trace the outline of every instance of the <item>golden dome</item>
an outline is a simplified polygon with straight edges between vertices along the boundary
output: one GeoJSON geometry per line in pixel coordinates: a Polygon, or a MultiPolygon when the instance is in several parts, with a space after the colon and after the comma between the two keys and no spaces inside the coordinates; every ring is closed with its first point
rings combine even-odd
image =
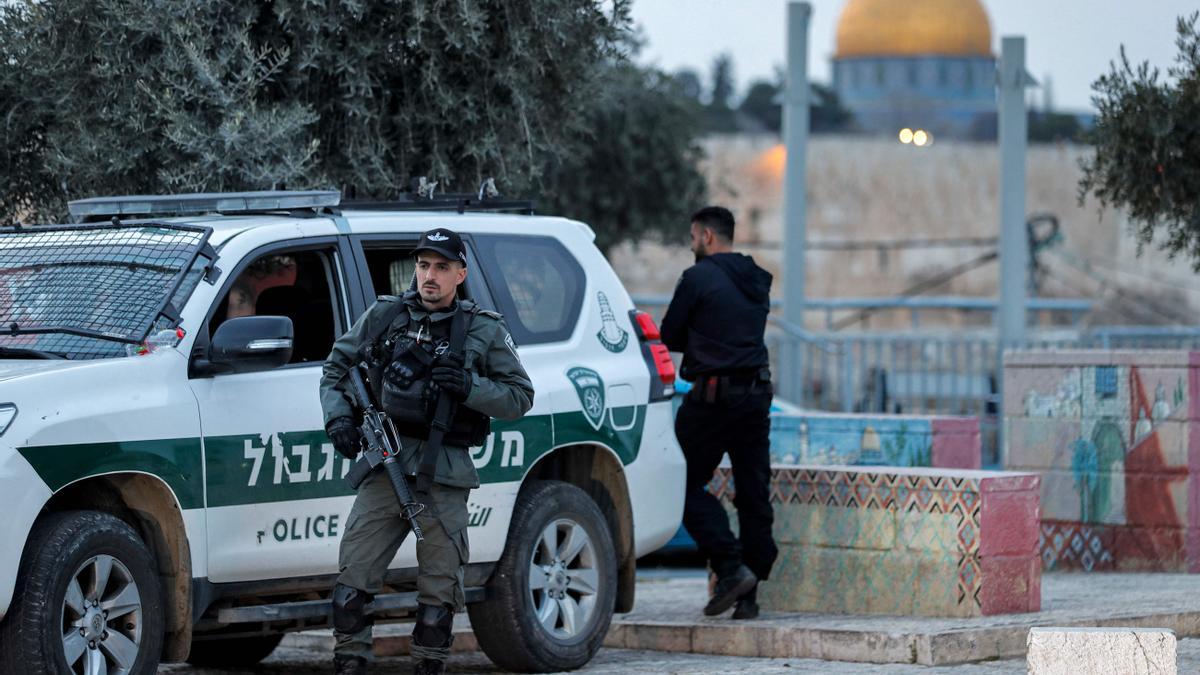
{"type": "Polygon", "coordinates": [[[835,57],[944,55],[951,56],[992,56],[990,23],[986,12],[978,0],[849,0],[840,16],[836,33],[837,49],[835,57]]]}

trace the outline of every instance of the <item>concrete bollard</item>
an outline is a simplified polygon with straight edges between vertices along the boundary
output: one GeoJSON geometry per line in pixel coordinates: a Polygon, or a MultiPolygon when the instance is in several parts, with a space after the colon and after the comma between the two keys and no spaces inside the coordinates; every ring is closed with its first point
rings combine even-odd
{"type": "Polygon", "coordinates": [[[1095,628],[1043,627],[1030,629],[1027,640],[1027,666],[1029,675],[1074,675],[1082,672],[1091,675],[1173,675],[1177,674],[1176,639],[1173,630],[1148,628],[1095,628]]]}

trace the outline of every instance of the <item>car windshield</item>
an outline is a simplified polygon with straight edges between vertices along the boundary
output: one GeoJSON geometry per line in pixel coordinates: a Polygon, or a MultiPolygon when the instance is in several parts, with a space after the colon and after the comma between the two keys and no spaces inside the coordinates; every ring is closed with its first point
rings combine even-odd
{"type": "Polygon", "coordinates": [[[116,224],[108,225],[13,227],[0,228],[0,358],[58,358],[83,359],[125,356],[127,345],[139,345],[151,331],[174,326],[174,312],[188,297],[210,262],[211,250],[206,245],[210,230],[198,227],[155,224],[116,224]]]}

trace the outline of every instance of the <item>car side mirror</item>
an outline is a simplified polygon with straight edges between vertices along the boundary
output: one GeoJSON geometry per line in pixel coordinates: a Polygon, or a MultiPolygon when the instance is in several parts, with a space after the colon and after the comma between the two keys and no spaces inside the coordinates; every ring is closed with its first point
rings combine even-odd
{"type": "Polygon", "coordinates": [[[280,316],[249,316],[228,319],[217,328],[208,350],[208,358],[196,361],[196,371],[208,373],[225,372],[241,373],[274,369],[288,363],[292,355],[294,339],[294,330],[291,318],[280,316]]]}

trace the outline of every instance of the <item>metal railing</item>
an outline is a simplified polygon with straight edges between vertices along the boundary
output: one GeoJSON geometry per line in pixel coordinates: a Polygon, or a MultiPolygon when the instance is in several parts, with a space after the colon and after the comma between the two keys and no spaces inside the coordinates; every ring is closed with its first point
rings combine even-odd
{"type": "Polygon", "coordinates": [[[950,333],[811,333],[780,320],[772,320],[767,338],[778,395],[802,408],[827,411],[979,416],[981,423],[984,466],[999,465],[999,420],[1002,415],[1002,354],[1006,349],[1200,349],[1200,327],[1102,327],[1085,330],[1034,332],[1022,343],[1001,344],[992,330],[950,333]]]}
{"type": "MultiPolygon", "coordinates": [[[[1078,328],[1078,316],[1067,326],[1033,327],[1024,342],[1000,345],[995,329],[988,327],[955,331],[928,329],[901,331],[811,331],[771,315],[766,336],[777,395],[804,409],[826,411],[978,416],[981,421],[984,466],[999,464],[999,422],[1002,412],[1002,358],[1004,349],[1200,349],[1200,327],[1123,326],[1078,328]]],[[[808,309],[822,311],[869,308],[934,309],[978,312],[995,311],[995,300],[966,298],[898,298],[879,301],[872,299],[813,300],[808,309]]],[[[1030,300],[1029,312],[1058,311],[1081,314],[1091,307],[1089,301],[1030,300]]],[[[665,306],[669,298],[637,296],[634,301],[647,310],[665,306]]]]}
{"type": "MultiPolygon", "coordinates": [[[[868,326],[872,316],[888,312],[908,312],[911,329],[920,329],[921,316],[937,312],[948,312],[962,315],[987,314],[980,322],[986,322],[998,309],[997,299],[960,296],[914,296],[910,297],[849,297],[806,300],[805,312],[823,312],[826,330],[834,330],[838,320],[844,321],[848,318],[860,319],[863,326],[868,326]]],[[[1055,298],[1030,298],[1026,306],[1032,320],[1050,324],[1078,326],[1081,320],[1093,307],[1093,301],[1085,299],[1055,298]],[[1062,322],[1051,321],[1057,317],[1065,318],[1062,322]]],[[[632,296],[636,305],[649,311],[659,320],[670,300],[670,295],[640,294],[632,296]]],[[[781,307],[780,301],[774,299],[771,303],[772,310],[781,307]]]]}

